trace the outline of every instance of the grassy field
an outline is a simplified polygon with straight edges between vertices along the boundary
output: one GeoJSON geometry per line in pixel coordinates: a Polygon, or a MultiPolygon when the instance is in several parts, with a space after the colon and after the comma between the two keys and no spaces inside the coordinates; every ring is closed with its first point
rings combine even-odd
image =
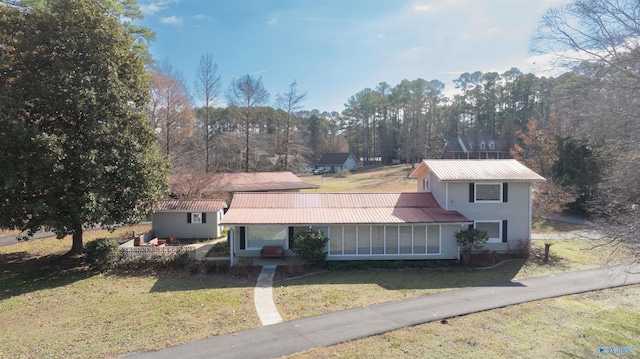
{"type": "Polygon", "coordinates": [[[455,318],[448,319],[446,324],[434,322],[324,348],[315,349],[287,357],[293,359],[338,358],[475,358],[603,358],[640,358],[640,286],[631,286],[533,302],[455,318]],[[603,355],[598,351],[601,345],[638,347],[627,355],[603,355]]]}
{"type": "MultiPolygon", "coordinates": [[[[260,324],[253,303],[253,295],[256,273],[247,273],[246,277],[223,275],[191,275],[183,271],[162,270],[118,271],[102,274],[90,271],[76,258],[71,258],[64,255],[71,247],[71,238],[61,240],[51,239],[27,242],[0,248],[0,324],[3,334],[0,343],[0,358],[101,358],[112,357],[129,352],[159,349],[214,335],[255,327],[260,324]]],[[[85,241],[104,236],[117,236],[126,231],[145,232],[149,226],[126,227],[113,234],[102,231],[86,232],[85,241]]]]}
{"type": "MultiPolygon", "coordinates": [[[[301,177],[305,182],[320,186],[318,192],[416,192],[416,179],[408,178],[408,176],[413,170],[410,165],[395,165],[393,166],[383,166],[367,167],[357,171],[344,178],[336,178],[332,175],[320,176],[309,175],[301,177]]],[[[313,192],[317,190],[307,190],[313,192]]]]}

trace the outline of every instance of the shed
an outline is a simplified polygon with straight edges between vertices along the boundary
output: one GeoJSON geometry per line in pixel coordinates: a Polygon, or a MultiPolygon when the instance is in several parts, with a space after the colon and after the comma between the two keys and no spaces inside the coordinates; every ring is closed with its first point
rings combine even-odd
{"type": "Polygon", "coordinates": [[[181,238],[217,238],[221,235],[223,228],[220,224],[224,214],[224,210],[227,206],[224,200],[218,199],[207,199],[205,200],[161,200],[156,206],[152,218],[152,229],[156,237],[161,238],[167,238],[171,235],[181,238]]]}

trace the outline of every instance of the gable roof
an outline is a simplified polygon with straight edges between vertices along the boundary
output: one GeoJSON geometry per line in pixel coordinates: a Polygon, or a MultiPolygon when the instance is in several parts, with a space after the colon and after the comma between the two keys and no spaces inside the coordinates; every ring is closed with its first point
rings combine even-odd
{"type": "Polygon", "coordinates": [[[390,224],[415,223],[468,223],[472,221],[456,211],[448,211],[441,208],[431,193],[416,193],[235,193],[232,203],[221,224],[228,225],[269,224],[390,224]]]}
{"type": "Polygon", "coordinates": [[[155,212],[178,212],[201,211],[218,211],[227,207],[225,201],[220,199],[204,199],[200,200],[160,200],[155,207],[155,212]]]}
{"type": "Polygon", "coordinates": [[[209,187],[221,187],[227,192],[243,192],[266,191],[301,190],[302,189],[316,189],[320,186],[307,183],[303,181],[291,172],[288,171],[284,172],[258,172],[248,173],[244,172],[216,174],[212,176],[212,184],[204,191],[211,190],[217,189],[209,187]]]}
{"type": "Polygon", "coordinates": [[[415,178],[419,177],[430,171],[441,181],[463,182],[476,181],[499,181],[522,182],[544,182],[544,178],[514,159],[491,159],[487,160],[471,159],[467,160],[463,159],[454,159],[448,160],[436,159],[422,160],[422,162],[409,176],[415,178]]]}
{"type": "Polygon", "coordinates": [[[317,165],[340,165],[340,166],[344,164],[350,156],[354,158],[353,159],[355,162],[355,157],[350,153],[325,153],[320,159],[317,163],[317,165]]]}

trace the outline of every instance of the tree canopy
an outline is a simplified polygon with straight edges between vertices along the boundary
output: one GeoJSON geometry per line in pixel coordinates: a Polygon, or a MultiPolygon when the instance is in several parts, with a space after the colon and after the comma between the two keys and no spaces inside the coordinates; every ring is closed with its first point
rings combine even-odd
{"type": "Polygon", "coordinates": [[[122,24],[117,13],[111,10],[115,1],[71,0],[48,0],[37,2],[47,6],[29,6],[21,4],[0,3],[0,141],[0,168],[0,227],[29,231],[29,235],[42,228],[54,231],[59,238],[73,234],[71,253],[80,253],[82,249],[82,232],[88,226],[111,226],[138,222],[148,213],[153,203],[162,195],[167,180],[166,163],[158,154],[155,134],[146,116],[149,87],[144,65],[145,54],[140,49],[135,35],[122,24]]]}

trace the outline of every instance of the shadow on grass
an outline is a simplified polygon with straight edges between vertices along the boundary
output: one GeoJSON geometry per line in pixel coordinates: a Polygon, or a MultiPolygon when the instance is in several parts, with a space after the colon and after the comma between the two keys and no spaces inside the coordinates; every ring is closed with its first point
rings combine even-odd
{"type": "Polygon", "coordinates": [[[40,290],[54,288],[63,286],[92,277],[96,273],[91,271],[84,264],[82,257],[63,255],[32,256],[27,252],[13,252],[15,253],[0,254],[0,300],[40,290]]]}
{"type": "Polygon", "coordinates": [[[415,290],[460,288],[472,286],[497,285],[501,286],[520,285],[512,281],[524,265],[524,261],[512,261],[491,269],[480,270],[464,268],[452,265],[446,265],[434,268],[388,268],[380,269],[376,268],[356,269],[333,269],[313,275],[276,282],[277,286],[284,287],[306,285],[342,285],[375,284],[387,290],[415,290]]]}

